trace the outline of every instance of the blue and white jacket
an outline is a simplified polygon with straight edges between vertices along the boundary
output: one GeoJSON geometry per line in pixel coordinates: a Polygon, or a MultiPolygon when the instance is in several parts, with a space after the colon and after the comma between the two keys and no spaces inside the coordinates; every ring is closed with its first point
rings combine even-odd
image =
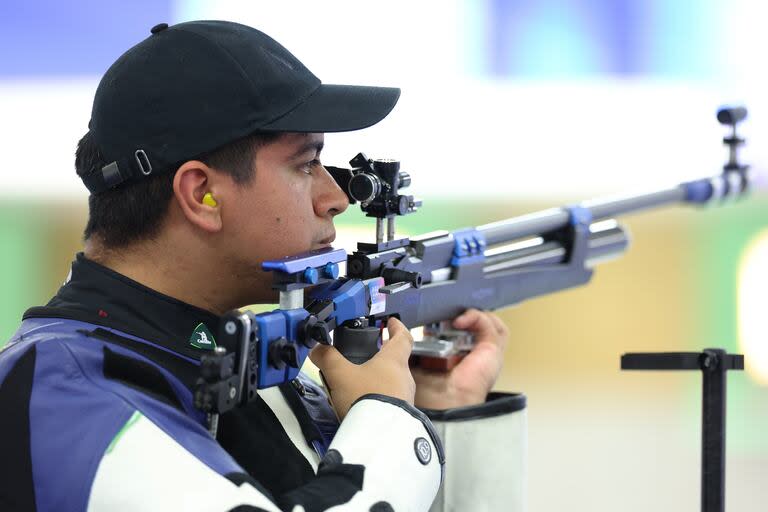
{"type": "Polygon", "coordinates": [[[495,397],[482,407],[431,413],[434,425],[423,412],[391,397],[368,395],[357,402],[339,426],[321,388],[304,376],[291,383],[260,392],[259,400],[223,415],[216,440],[206,431],[204,415],[192,405],[192,390],[203,350],[188,341],[200,324],[217,333],[217,316],[160,294],[77,255],[70,278],[46,307],[29,309],[18,331],[0,354],[0,510],[112,510],[230,510],[303,511],[350,510],[371,511],[470,510],[520,509],[524,498],[524,397],[509,395],[495,397]],[[441,435],[456,452],[457,466],[446,465],[441,435]]]}

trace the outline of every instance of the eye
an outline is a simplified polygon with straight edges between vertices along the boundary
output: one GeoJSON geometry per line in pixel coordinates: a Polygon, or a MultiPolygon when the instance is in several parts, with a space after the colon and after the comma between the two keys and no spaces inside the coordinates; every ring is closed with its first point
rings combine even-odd
{"type": "Polygon", "coordinates": [[[303,164],[299,168],[299,170],[308,175],[313,175],[313,169],[321,165],[320,160],[317,158],[303,164]]]}

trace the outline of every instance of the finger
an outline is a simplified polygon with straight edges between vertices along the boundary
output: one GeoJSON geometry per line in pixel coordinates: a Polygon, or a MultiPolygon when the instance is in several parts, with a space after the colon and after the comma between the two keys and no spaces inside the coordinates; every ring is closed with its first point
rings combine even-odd
{"type": "Polygon", "coordinates": [[[469,308],[459,315],[453,319],[452,323],[453,327],[460,328],[459,325],[462,325],[468,321],[468,319],[472,317],[478,310],[474,308],[469,308]]]}
{"type": "Polygon", "coordinates": [[[400,320],[395,317],[389,317],[387,324],[387,329],[391,338],[402,332],[410,332],[407,328],[400,320]]]}
{"type": "Polygon", "coordinates": [[[506,338],[509,334],[508,328],[498,315],[490,313],[488,315],[494,324],[498,334],[503,337],[506,338]]]}
{"type": "Polygon", "coordinates": [[[389,340],[382,346],[382,351],[396,352],[399,357],[409,358],[412,349],[414,341],[410,332],[402,322],[392,316],[388,321],[387,327],[389,334],[389,340]]]}
{"type": "Polygon", "coordinates": [[[496,326],[490,318],[488,314],[475,309],[470,309],[455,319],[452,324],[455,328],[469,331],[481,337],[497,335],[496,326]]]}

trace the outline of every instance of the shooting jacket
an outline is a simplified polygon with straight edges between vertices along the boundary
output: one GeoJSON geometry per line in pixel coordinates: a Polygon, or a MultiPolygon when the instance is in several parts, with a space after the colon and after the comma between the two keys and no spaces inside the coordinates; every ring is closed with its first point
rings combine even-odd
{"type": "Polygon", "coordinates": [[[199,357],[215,346],[218,316],[160,294],[78,255],[67,281],[47,306],[28,309],[19,329],[0,354],[0,510],[113,511],[131,510],[302,511],[348,510],[365,511],[522,510],[524,503],[525,397],[495,394],[482,406],[443,411],[421,411],[398,399],[369,394],[355,403],[340,426],[321,388],[304,375],[279,387],[261,390],[256,400],[221,416],[216,439],[207,432],[205,415],[192,405],[192,391],[199,374],[199,357]]]}

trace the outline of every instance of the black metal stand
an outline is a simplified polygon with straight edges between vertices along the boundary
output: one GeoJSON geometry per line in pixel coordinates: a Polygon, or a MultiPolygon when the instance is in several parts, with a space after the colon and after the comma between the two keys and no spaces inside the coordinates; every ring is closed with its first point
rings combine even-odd
{"type": "Polygon", "coordinates": [[[727,354],[723,349],[706,349],[702,353],[692,352],[670,353],[628,353],[621,357],[621,370],[701,370],[703,375],[702,412],[702,462],[701,485],[701,512],[723,512],[725,501],[725,422],[726,400],[726,371],[731,370],[743,370],[744,366],[743,354],[727,354]]]}

